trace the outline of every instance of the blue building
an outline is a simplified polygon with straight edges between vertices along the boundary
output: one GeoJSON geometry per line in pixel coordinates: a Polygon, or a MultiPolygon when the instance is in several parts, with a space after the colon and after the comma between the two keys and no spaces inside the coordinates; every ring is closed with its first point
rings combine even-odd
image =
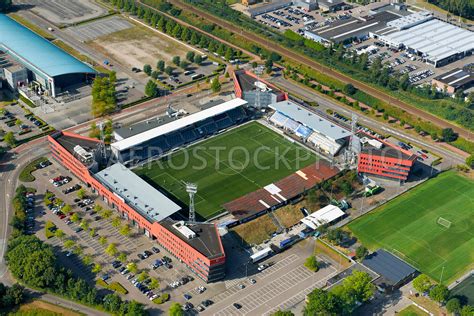
{"type": "MultiPolygon", "coordinates": [[[[0,14],[0,54],[8,55],[12,63],[20,64],[28,70],[28,82],[33,82],[40,86],[42,90],[47,91],[51,96],[55,97],[57,93],[64,91],[69,86],[87,82],[93,79],[97,73],[93,68],[85,64],[42,37],[3,14],[0,14]]],[[[0,74],[2,74],[7,65],[2,66],[0,63],[0,74]]],[[[17,82],[17,86],[23,83],[17,82]]]]}

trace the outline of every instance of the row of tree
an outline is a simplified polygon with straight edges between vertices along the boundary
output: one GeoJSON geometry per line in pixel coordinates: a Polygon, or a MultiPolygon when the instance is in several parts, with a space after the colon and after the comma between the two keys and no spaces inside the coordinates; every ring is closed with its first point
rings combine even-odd
{"type": "MultiPolygon", "coordinates": [[[[230,60],[236,57],[238,58],[242,56],[242,50],[234,50],[234,49],[201,33],[180,24],[156,11],[137,3],[133,0],[112,0],[109,2],[119,9],[137,16],[152,27],[157,29],[177,39],[195,46],[208,49],[211,53],[215,53],[226,58],[226,60],[230,60]]],[[[162,8],[165,11],[170,8],[168,5],[162,8]]],[[[179,10],[174,12],[179,15],[179,10]]]]}
{"type": "Polygon", "coordinates": [[[469,0],[428,0],[428,2],[436,5],[456,15],[469,19],[474,19],[474,2],[469,0]]]}

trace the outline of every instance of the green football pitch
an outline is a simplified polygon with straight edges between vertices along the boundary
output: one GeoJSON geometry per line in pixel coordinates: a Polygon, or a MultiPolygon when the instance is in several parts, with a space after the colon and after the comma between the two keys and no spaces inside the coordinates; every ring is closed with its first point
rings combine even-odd
{"type": "Polygon", "coordinates": [[[317,156],[296,143],[292,143],[281,135],[256,122],[251,122],[176,152],[162,159],[134,171],[150,183],[160,186],[187,205],[189,200],[185,187],[185,182],[197,183],[199,191],[195,197],[196,212],[202,217],[206,219],[212,218],[223,210],[222,205],[253,191],[257,190],[317,161],[317,156]]]}
{"type": "Polygon", "coordinates": [[[452,171],[443,173],[413,189],[372,212],[350,223],[349,228],[362,243],[373,250],[382,247],[405,260],[419,270],[436,280],[448,284],[460,276],[468,269],[474,267],[474,182],[452,171]]]}

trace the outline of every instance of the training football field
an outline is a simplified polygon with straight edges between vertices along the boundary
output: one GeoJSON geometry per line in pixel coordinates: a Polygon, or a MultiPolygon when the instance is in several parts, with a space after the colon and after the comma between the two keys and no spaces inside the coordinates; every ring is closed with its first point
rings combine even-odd
{"type": "Polygon", "coordinates": [[[451,171],[443,173],[395,199],[374,211],[349,224],[349,228],[361,242],[372,250],[382,247],[401,257],[416,268],[434,279],[449,284],[469,269],[474,267],[474,182],[451,171]]]}
{"type": "Polygon", "coordinates": [[[163,188],[188,206],[189,198],[185,188],[185,181],[198,184],[198,192],[195,198],[196,212],[202,217],[206,219],[212,218],[223,210],[222,204],[226,203],[281,179],[296,171],[317,161],[317,156],[298,144],[290,141],[268,128],[256,122],[251,122],[173,153],[167,157],[142,168],[133,171],[149,182],[163,188]]]}

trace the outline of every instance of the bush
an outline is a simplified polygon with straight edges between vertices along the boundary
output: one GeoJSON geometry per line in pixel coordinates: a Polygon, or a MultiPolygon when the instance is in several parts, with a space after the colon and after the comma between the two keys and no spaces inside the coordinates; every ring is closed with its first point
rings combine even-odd
{"type": "Polygon", "coordinates": [[[170,297],[171,296],[167,293],[166,293],[162,294],[162,295],[158,297],[153,300],[153,303],[158,304],[162,304],[168,301],[170,297]]]}
{"type": "Polygon", "coordinates": [[[49,160],[45,157],[41,157],[29,163],[21,172],[19,176],[20,181],[25,182],[31,182],[35,181],[35,177],[31,174],[36,170],[37,170],[37,165],[42,162],[49,160]]]}
{"type": "Polygon", "coordinates": [[[49,239],[55,236],[54,229],[55,227],[56,229],[56,225],[50,221],[47,221],[45,225],[45,235],[47,239],[49,239]]]}
{"type": "Polygon", "coordinates": [[[310,270],[314,272],[317,272],[319,269],[319,264],[315,256],[311,256],[307,258],[304,264],[304,266],[308,268],[310,270]]]}
{"type": "Polygon", "coordinates": [[[103,280],[102,279],[98,279],[96,282],[96,286],[97,285],[104,288],[108,288],[109,285],[103,280]]]}
{"type": "Polygon", "coordinates": [[[128,292],[119,282],[111,282],[113,283],[109,284],[107,288],[110,290],[120,293],[125,295],[129,293],[128,292]]]}

